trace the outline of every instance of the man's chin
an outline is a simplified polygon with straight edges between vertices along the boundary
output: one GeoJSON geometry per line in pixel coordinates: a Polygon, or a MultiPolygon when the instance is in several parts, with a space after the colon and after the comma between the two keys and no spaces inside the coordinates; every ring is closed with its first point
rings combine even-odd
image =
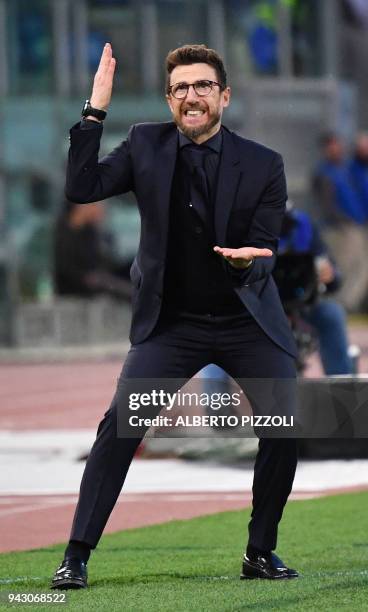
{"type": "Polygon", "coordinates": [[[175,121],[176,125],[185,136],[190,139],[193,140],[202,136],[209,134],[214,127],[220,121],[220,117],[216,117],[211,120],[203,125],[195,126],[189,126],[184,124],[180,121],[175,121]]]}
{"type": "Polygon", "coordinates": [[[191,127],[180,124],[178,126],[183,134],[188,138],[193,140],[194,139],[206,134],[209,131],[207,126],[205,126],[191,127]]]}

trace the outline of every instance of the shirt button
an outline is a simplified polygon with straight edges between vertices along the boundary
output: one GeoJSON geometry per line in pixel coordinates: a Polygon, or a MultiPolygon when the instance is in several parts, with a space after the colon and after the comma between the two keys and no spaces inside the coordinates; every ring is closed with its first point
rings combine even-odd
{"type": "Polygon", "coordinates": [[[201,227],[199,226],[195,226],[194,230],[196,234],[201,234],[203,231],[201,227]]]}
{"type": "Polygon", "coordinates": [[[189,207],[193,207],[192,203],[190,201],[189,203],[189,207]]]}

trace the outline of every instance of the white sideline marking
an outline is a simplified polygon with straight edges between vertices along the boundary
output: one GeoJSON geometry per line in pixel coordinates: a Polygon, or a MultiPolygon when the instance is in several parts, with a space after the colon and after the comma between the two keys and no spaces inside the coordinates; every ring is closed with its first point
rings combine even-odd
{"type": "Polygon", "coordinates": [[[33,581],[44,580],[44,578],[40,577],[31,577],[26,576],[22,577],[18,577],[6,579],[0,579],[0,584],[11,584],[17,582],[21,582],[25,580],[33,581]]]}
{"type": "Polygon", "coordinates": [[[45,499],[43,503],[38,502],[38,503],[26,506],[22,506],[18,508],[13,508],[6,510],[0,511],[0,518],[11,515],[18,514],[26,513],[39,510],[43,510],[48,509],[52,507],[57,507],[67,505],[74,502],[64,501],[66,500],[53,501],[47,502],[45,499]]]}

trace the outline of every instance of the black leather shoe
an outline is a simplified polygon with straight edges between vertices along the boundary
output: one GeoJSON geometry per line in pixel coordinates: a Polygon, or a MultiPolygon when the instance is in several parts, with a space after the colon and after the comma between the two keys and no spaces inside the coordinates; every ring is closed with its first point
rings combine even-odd
{"type": "Polygon", "coordinates": [[[258,578],[263,579],[283,579],[298,578],[298,573],[296,570],[288,568],[273,552],[266,555],[260,554],[244,555],[242,570],[241,579],[254,579],[258,578]]]}
{"type": "Polygon", "coordinates": [[[87,587],[87,566],[83,561],[77,558],[65,558],[56,571],[52,579],[51,586],[52,589],[59,589],[63,590],[70,589],[78,589],[87,587]]]}

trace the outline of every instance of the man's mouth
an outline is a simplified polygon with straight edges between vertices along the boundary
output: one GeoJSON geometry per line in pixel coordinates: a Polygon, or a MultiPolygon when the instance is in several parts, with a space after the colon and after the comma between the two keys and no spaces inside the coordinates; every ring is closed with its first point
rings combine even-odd
{"type": "Polygon", "coordinates": [[[187,109],[184,111],[184,115],[186,116],[193,117],[202,116],[206,111],[201,109],[197,109],[195,110],[191,109],[187,109]]]}

